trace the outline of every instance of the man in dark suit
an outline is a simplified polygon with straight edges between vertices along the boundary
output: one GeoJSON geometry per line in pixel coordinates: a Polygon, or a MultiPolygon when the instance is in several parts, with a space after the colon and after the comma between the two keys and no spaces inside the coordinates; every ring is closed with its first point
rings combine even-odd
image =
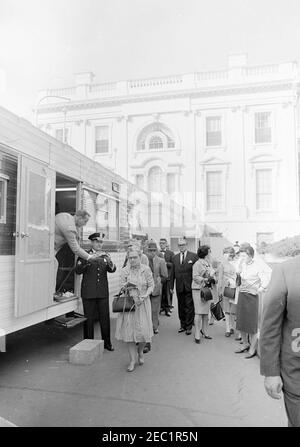
{"type": "Polygon", "coordinates": [[[180,252],[173,257],[174,271],[174,275],[176,282],[176,291],[178,302],[178,312],[181,326],[178,332],[186,332],[187,335],[190,335],[192,331],[192,327],[194,320],[194,306],[191,287],[192,281],[192,271],[193,265],[198,259],[196,253],[187,250],[187,242],[185,238],[181,238],[178,242],[178,245],[180,252]]]}
{"type": "MultiPolygon", "coordinates": [[[[149,262],[149,266],[152,272],[154,283],[154,288],[150,296],[151,304],[152,318],[153,330],[154,334],[158,334],[159,318],[159,312],[161,304],[162,282],[167,279],[168,275],[167,267],[163,257],[158,256],[158,251],[157,246],[155,242],[150,240],[147,247],[147,255],[149,262]]],[[[147,353],[151,348],[151,343],[146,343],[143,353],[147,353]]]]}
{"type": "Polygon", "coordinates": [[[92,248],[88,253],[92,255],[98,254],[98,259],[89,261],[78,257],[76,268],[76,274],[83,274],[81,286],[81,294],[84,310],[84,314],[87,319],[84,325],[84,338],[90,339],[94,339],[94,321],[99,320],[102,338],[104,342],[104,348],[110,351],[114,351],[110,338],[109,294],[107,272],[112,273],[116,271],[116,267],[108,254],[102,251],[103,241],[104,234],[94,233],[87,238],[91,241],[92,248]]]}
{"type": "Polygon", "coordinates": [[[168,271],[168,278],[162,282],[162,287],[161,308],[161,312],[165,312],[165,315],[169,317],[171,316],[172,303],[172,299],[174,284],[173,263],[172,261],[174,256],[174,252],[168,249],[167,248],[167,241],[165,238],[161,238],[159,242],[160,247],[160,251],[166,263],[168,271]]]}
{"type": "Polygon", "coordinates": [[[281,391],[283,391],[285,406],[288,418],[288,425],[291,427],[300,427],[300,298],[300,255],[274,267],[271,279],[266,292],[263,303],[263,311],[259,343],[260,345],[260,372],[265,378],[265,388],[270,397],[276,399],[280,398],[281,391]]]}

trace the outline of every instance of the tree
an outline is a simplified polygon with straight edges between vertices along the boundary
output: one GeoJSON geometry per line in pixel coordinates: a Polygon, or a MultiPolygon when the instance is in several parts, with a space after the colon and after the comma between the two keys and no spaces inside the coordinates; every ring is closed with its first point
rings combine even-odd
{"type": "Polygon", "coordinates": [[[266,244],[265,242],[261,243],[257,250],[260,254],[269,253],[279,257],[288,257],[288,256],[292,257],[296,256],[300,254],[300,234],[292,237],[288,237],[270,244],[266,244]]]}

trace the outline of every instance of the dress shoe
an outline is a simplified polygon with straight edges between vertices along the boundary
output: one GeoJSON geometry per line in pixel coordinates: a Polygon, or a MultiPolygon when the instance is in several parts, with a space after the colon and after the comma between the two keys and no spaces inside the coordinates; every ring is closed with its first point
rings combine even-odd
{"type": "Polygon", "coordinates": [[[195,343],[200,344],[200,339],[195,338],[195,343]]]}
{"type": "Polygon", "coordinates": [[[157,330],[156,328],[153,332],[155,333],[153,334],[158,334],[159,332],[158,328],[157,330]]]}
{"type": "Polygon", "coordinates": [[[250,353],[244,357],[247,359],[248,359],[252,358],[257,355],[257,353],[255,350],[253,353],[250,353]]]}
{"type": "Polygon", "coordinates": [[[242,337],[236,337],[235,340],[237,341],[241,341],[242,339],[242,337]]]}
{"type": "Polygon", "coordinates": [[[104,348],[105,349],[109,351],[114,351],[114,347],[111,345],[105,345],[104,348]]]}
{"type": "Polygon", "coordinates": [[[127,368],[127,372],[131,372],[134,371],[135,367],[135,364],[130,364],[127,368]]]}
{"type": "Polygon", "coordinates": [[[212,337],[207,335],[201,330],[200,333],[201,331],[202,336],[206,339],[212,339],[212,337]]]}
{"type": "Polygon", "coordinates": [[[235,353],[243,353],[249,351],[250,347],[251,346],[246,346],[248,347],[241,348],[240,350],[236,350],[235,353]]]}
{"type": "Polygon", "coordinates": [[[231,333],[227,331],[225,333],[225,337],[230,337],[231,333]]]}
{"type": "Polygon", "coordinates": [[[233,328],[230,329],[230,334],[234,334],[234,332],[235,332],[233,328]]]}
{"type": "Polygon", "coordinates": [[[186,335],[191,335],[192,331],[190,330],[186,330],[186,335]]]}
{"type": "Polygon", "coordinates": [[[186,331],[187,330],[181,327],[178,331],[178,333],[181,333],[186,331]]]}
{"type": "Polygon", "coordinates": [[[169,317],[171,317],[171,312],[167,311],[165,311],[165,315],[169,317]]]}

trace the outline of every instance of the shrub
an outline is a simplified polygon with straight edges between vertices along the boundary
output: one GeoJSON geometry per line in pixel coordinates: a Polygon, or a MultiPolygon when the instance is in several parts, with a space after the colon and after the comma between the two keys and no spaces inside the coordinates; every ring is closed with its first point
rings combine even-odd
{"type": "Polygon", "coordinates": [[[263,242],[257,249],[258,253],[269,253],[279,257],[285,257],[289,256],[291,257],[296,256],[300,254],[300,235],[296,235],[298,236],[284,238],[284,239],[275,242],[271,244],[267,244],[263,242]]]}

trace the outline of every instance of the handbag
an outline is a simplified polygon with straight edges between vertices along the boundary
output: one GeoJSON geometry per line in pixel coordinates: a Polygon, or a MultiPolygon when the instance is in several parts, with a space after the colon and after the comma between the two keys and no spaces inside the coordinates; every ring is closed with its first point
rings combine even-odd
{"type": "Polygon", "coordinates": [[[223,296],[228,298],[231,299],[235,299],[235,296],[236,288],[229,287],[225,287],[224,289],[223,296]]]}
{"type": "Polygon", "coordinates": [[[205,301],[209,301],[213,299],[212,293],[210,288],[206,287],[203,287],[201,290],[201,299],[205,301]]]}
{"type": "Polygon", "coordinates": [[[214,318],[218,321],[219,321],[226,317],[225,316],[221,305],[221,301],[216,302],[218,303],[212,303],[210,307],[211,314],[212,314],[214,318]]]}
{"type": "Polygon", "coordinates": [[[119,294],[115,295],[112,304],[112,312],[116,313],[125,312],[135,311],[135,303],[133,298],[129,295],[128,291],[124,292],[120,292],[119,294]]]}
{"type": "Polygon", "coordinates": [[[241,286],[241,276],[238,272],[236,278],[236,285],[237,287],[241,286]]]}

